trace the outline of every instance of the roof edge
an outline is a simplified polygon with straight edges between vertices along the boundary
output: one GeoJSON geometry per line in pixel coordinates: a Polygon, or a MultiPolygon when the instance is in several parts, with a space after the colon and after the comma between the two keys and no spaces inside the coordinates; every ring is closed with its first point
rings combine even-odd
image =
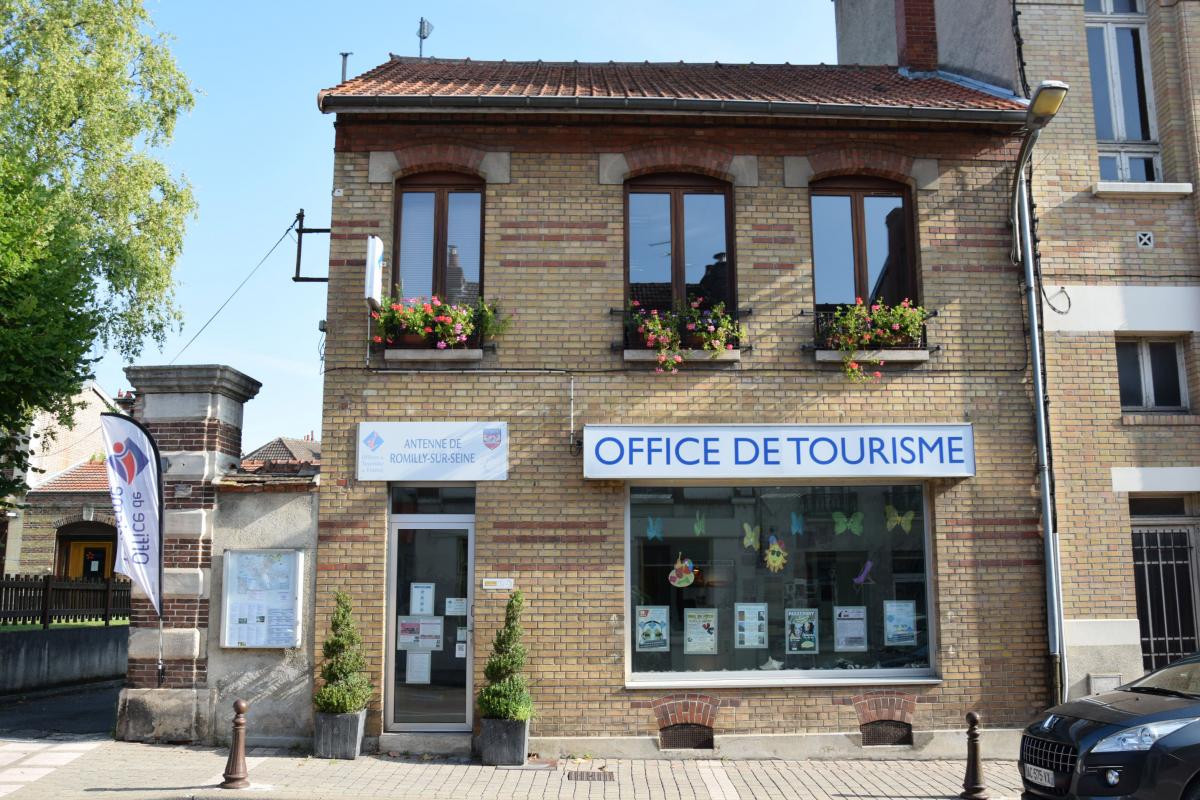
{"type": "Polygon", "coordinates": [[[733,115],[884,119],[922,121],[949,121],[999,124],[1019,126],[1025,124],[1026,110],[964,109],[912,106],[891,106],[745,100],[708,100],[660,97],[498,96],[427,95],[423,96],[356,95],[331,95],[323,91],[318,93],[318,105],[322,113],[387,113],[402,109],[440,111],[457,111],[475,109],[482,111],[549,111],[660,112],[726,114],[733,115]]]}

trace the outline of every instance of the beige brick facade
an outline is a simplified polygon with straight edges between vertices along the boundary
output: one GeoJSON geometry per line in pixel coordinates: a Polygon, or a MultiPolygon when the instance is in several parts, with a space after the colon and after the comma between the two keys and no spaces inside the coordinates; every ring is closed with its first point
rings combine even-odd
{"type": "MultiPolygon", "coordinates": [[[[339,119],[334,171],[318,565],[316,648],[327,627],[335,588],[352,593],[378,691],[367,721],[369,736],[381,732],[384,677],[388,507],[386,483],[355,480],[356,431],[359,421],[505,420],[511,443],[509,480],[477,484],[475,578],[511,577],[526,594],[530,674],[538,714],[532,730],[539,736],[651,735],[673,720],[709,720],[718,733],[805,733],[855,731],[862,722],[888,718],[911,722],[917,731],[961,726],[965,711],[980,708],[991,725],[1017,727],[1048,702],[1043,572],[1038,522],[1028,364],[1018,269],[1009,262],[1006,209],[1015,146],[1009,133],[976,129],[785,125],[742,120],[615,119],[443,118],[431,123],[360,123],[345,113],[339,119]],[[574,386],[575,431],[594,423],[973,422],[978,474],[967,480],[929,482],[938,684],[877,687],[845,682],[817,687],[687,690],[625,688],[625,488],[621,482],[583,480],[581,458],[570,449],[569,397],[574,386]],[[386,370],[377,354],[364,366],[368,320],[361,293],[365,235],[376,234],[392,249],[393,183],[369,183],[369,152],[396,152],[403,172],[419,172],[416,147],[449,140],[468,151],[509,152],[511,183],[488,183],[485,201],[485,295],[514,317],[512,326],[477,368],[386,370]],[[719,175],[731,155],[756,157],[758,185],[733,188],[739,307],[750,308],[748,348],[737,364],[688,363],[677,376],[658,375],[621,357],[622,319],[609,311],[623,307],[624,187],[598,181],[601,153],[645,153],[651,147],[661,154],[638,170],[681,169],[719,175]],[[939,177],[932,188],[915,192],[922,301],[940,313],[929,325],[935,352],[926,365],[886,367],[883,382],[862,386],[846,381],[835,366],[817,365],[810,351],[813,284],[808,190],[784,186],[784,157],[808,157],[820,176],[850,173],[897,175],[916,159],[937,159],[939,177]]],[[[474,648],[482,656],[502,615],[504,594],[476,592],[474,648]]],[[[472,167],[447,147],[422,149],[425,168],[472,167]]],[[[478,687],[483,658],[475,658],[478,687]]]]}

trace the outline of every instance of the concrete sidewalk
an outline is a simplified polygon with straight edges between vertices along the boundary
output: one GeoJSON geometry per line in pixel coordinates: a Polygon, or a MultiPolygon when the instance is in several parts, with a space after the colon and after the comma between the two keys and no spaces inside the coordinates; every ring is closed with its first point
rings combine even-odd
{"type": "MultiPolygon", "coordinates": [[[[196,798],[230,800],[290,800],[302,798],[367,798],[473,800],[541,798],[671,800],[750,800],[754,798],[799,798],[817,800],[908,800],[954,798],[961,790],[963,763],[958,761],[641,761],[563,760],[539,769],[497,769],[457,760],[380,755],[363,756],[354,761],[326,761],[275,750],[257,749],[248,753],[251,788],[234,792],[218,788],[228,751],[202,747],[150,745],[58,736],[42,739],[0,739],[0,796],[13,800],[32,798],[196,798]]],[[[1015,799],[1021,793],[1015,762],[995,761],[986,764],[987,784],[994,800],[1015,799]]]]}

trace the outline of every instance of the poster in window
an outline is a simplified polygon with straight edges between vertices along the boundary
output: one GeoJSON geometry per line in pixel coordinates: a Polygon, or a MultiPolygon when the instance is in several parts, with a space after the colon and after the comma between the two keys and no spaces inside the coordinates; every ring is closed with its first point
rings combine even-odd
{"type": "Polygon", "coordinates": [[[411,583],[410,588],[410,615],[434,615],[435,583],[411,583]]]}
{"type": "Polygon", "coordinates": [[[684,650],[685,654],[706,655],[714,655],[718,653],[718,632],[717,609],[713,608],[694,608],[685,610],[685,635],[684,650]]]}
{"type": "Polygon", "coordinates": [[[765,649],[767,645],[767,619],[768,603],[736,603],[735,608],[735,649],[765,649]]]}
{"type": "Polygon", "coordinates": [[[785,623],[786,653],[790,655],[800,654],[813,655],[819,653],[819,626],[818,609],[812,608],[787,608],[785,612],[785,623]]]}
{"type": "Polygon", "coordinates": [[[866,606],[834,606],[834,648],[836,652],[867,652],[866,606]]]}
{"type": "Polygon", "coordinates": [[[667,652],[670,648],[669,617],[669,606],[636,606],[636,650],[640,652],[667,652]]]}
{"type": "Polygon", "coordinates": [[[915,601],[893,601],[884,601],[884,628],[885,646],[892,647],[911,647],[917,644],[915,601]]]}
{"type": "Polygon", "coordinates": [[[397,620],[396,635],[396,650],[418,650],[439,651],[443,650],[443,637],[444,625],[442,617],[422,616],[399,616],[397,620]]]}

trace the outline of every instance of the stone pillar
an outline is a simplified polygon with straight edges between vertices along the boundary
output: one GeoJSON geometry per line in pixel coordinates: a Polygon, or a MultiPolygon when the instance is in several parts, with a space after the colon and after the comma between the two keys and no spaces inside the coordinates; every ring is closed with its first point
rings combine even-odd
{"type": "Polygon", "coordinates": [[[165,680],[160,688],[157,681],[158,621],[149,599],[135,589],[129,639],[128,671],[119,706],[117,733],[119,739],[141,741],[198,741],[207,730],[207,639],[209,631],[209,592],[216,491],[213,481],[236,468],[240,460],[243,404],[257,394],[262,384],[223,364],[186,366],[134,366],[124,370],[136,393],[133,415],[149,429],[158,443],[163,466],[164,512],[164,577],[163,592],[165,680]]]}

